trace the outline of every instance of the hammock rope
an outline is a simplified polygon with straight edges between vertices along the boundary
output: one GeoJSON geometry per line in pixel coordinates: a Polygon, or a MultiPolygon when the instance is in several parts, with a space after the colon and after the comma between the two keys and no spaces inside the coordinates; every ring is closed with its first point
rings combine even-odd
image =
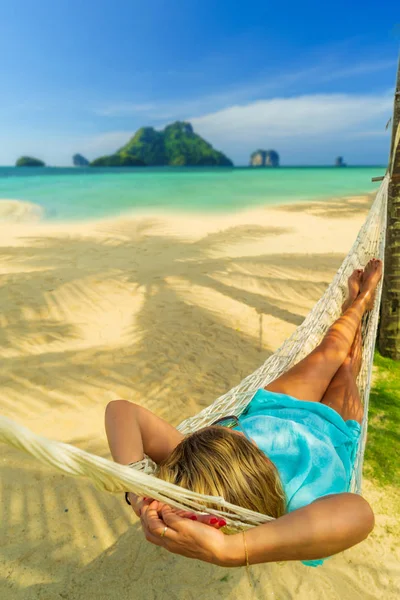
{"type": "MultiPolygon", "coordinates": [[[[389,177],[388,173],[382,182],[367,218],[358,235],[356,240],[328,288],[300,326],[266,362],[234,388],[196,415],[183,421],[177,428],[185,435],[211,424],[220,417],[234,414],[240,416],[258,389],[267,385],[312,351],[320,342],[333,322],[339,317],[349,276],[354,269],[364,267],[370,258],[384,258],[387,196],[389,177]]],[[[228,503],[222,498],[202,495],[158,479],[155,475],[156,464],[147,457],[131,468],[91,454],[68,444],[57,442],[37,435],[6,417],[0,415],[0,441],[28,453],[44,463],[72,476],[89,478],[98,489],[114,493],[130,490],[138,494],[157,499],[176,507],[213,514],[224,518],[232,528],[246,528],[266,522],[273,518],[228,503]]],[[[382,281],[377,291],[374,309],[365,315],[362,325],[363,347],[362,367],[357,381],[364,408],[364,415],[358,452],[351,483],[351,491],[361,493],[362,468],[366,439],[368,415],[368,403],[371,381],[374,351],[382,286],[382,281]]]]}

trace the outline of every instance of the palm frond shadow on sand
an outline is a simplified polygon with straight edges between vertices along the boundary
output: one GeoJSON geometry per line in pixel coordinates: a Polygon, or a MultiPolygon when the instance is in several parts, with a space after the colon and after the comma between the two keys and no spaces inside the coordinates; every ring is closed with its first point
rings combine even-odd
{"type": "MultiPolygon", "coordinates": [[[[31,239],[27,247],[2,249],[17,260],[29,257],[30,268],[43,269],[38,273],[21,272],[0,278],[0,298],[3,302],[5,327],[0,330],[1,346],[7,350],[2,358],[2,389],[14,408],[19,394],[23,394],[24,402],[21,411],[27,410],[37,394],[40,402],[73,405],[78,402],[80,393],[96,402],[96,392],[103,393],[110,389],[137,398],[158,396],[160,404],[170,394],[179,402],[179,389],[187,390],[191,381],[192,409],[204,405],[238,381],[265,360],[270,352],[267,338],[261,349],[259,332],[250,335],[233,328],[212,305],[212,294],[268,317],[280,319],[294,326],[301,322],[310,304],[316,299],[327,285],[325,272],[317,279],[310,260],[309,274],[313,273],[314,279],[300,283],[295,279],[284,279],[289,270],[297,270],[302,258],[273,257],[244,257],[232,259],[213,255],[213,240],[192,242],[147,234],[144,227],[128,235],[125,231],[97,239],[87,237],[47,238],[31,239]],[[67,319],[74,304],[82,310],[82,320],[91,312],[98,331],[97,343],[85,346],[81,339],[80,324],[67,319]],[[102,336],[111,311],[125,312],[120,344],[111,345],[102,336]],[[118,292],[124,287],[132,297],[132,304],[141,296],[141,306],[131,316],[129,303],[119,310],[118,292]],[[253,275],[262,280],[266,292],[253,291],[243,276],[243,270],[251,283],[253,275]],[[198,290],[211,295],[204,306],[196,301],[198,290]],[[313,294],[299,307],[298,299],[307,287],[313,294]],[[20,302],[8,303],[6,295],[11,286],[20,302]],[[196,290],[189,298],[181,290],[196,290]],[[47,399],[45,390],[52,392],[47,399]]],[[[340,261],[340,257],[327,257],[330,269],[340,261]]],[[[182,404],[188,410],[187,397],[182,404]]],[[[255,234],[260,237],[260,227],[255,234]]]]}
{"type": "MultiPolygon", "coordinates": [[[[144,405],[175,424],[205,406],[261,364],[273,350],[265,335],[261,347],[259,332],[246,330],[246,320],[252,313],[285,322],[292,331],[323,291],[342,257],[328,255],[320,260],[321,270],[316,269],[311,257],[269,256],[224,257],[219,250],[224,243],[223,234],[194,242],[151,233],[152,221],[139,226],[106,232],[102,237],[31,238],[25,247],[0,249],[0,255],[36,271],[22,270],[0,278],[0,299],[4,307],[1,333],[2,369],[0,377],[0,403],[4,413],[19,421],[32,420],[36,412],[46,407],[47,427],[56,439],[59,419],[83,417],[80,405],[92,406],[101,413],[110,397],[126,397],[144,405]],[[233,326],[222,310],[212,303],[217,296],[228,307],[242,307],[243,326],[233,326]],[[109,316],[123,310],[120,327],[110,345],[109,316]],[[100,331],[97,340],[87,345],[84,336],[88,322],[100,331]],[[17,301],[9,303],[10,284],[17,301]],[[124,299],[123,309],[118,306],[118,298],[124,299]],[[126,303],[126,294],[131,294],[132,302],[126,303]]],[[[219,581],[221,571],[209,565],[192,562],[186,577],[182,577],[187,561],[146,544],[136,528],[128,528],[129,515],[119,500],[93,490],[90,484],[66,478],[24,457],[23,468],[16,452],[8,450],[10,461],[16,470],[4,471],[2,501],[3,507],[18,505],[19,481],[26,483],[22,509],[14,515],[4,508],[2,523],[5,539],[20,540],[24,530],[25,554],[19,555],[20,544],[16,543],[13,559],[38,570],[38,580],[58,579],[60,583],[31,586],[30,591],[13,589],[15,600],[34,598],[82,598],[82,590],[97,590],[99,598],[131,598],[136,580],[142,577],[152,592],[144,598],[165,598],[190,598],[195,585],[204,590],[196,598],[208,597],[206,588],[215,581],[222,591],[241,585],[242,573],[229,571],[227,580],[219,581]],[[81,570],[86,560],[73,539],[83,535],[96,544],[104,527],[109,534],[102,547],[110,546],[110,539],[119,540],[98,557],[98,548],[89,554],[93,563],[81,570]],[[54,527],[60,518],[70,520],[71,539],[58,539],[54,527]],[[117,564],[130,578],[118,583],[117,564]],[[40,514],[28,506],[35,503],[50,509],[40,514]],[[45,551],[49,559],[44,563],[38,559],[45,551]],[[130,590],[122,589],[127,580],[133,582],[130,590]],[[91,520],[90,509],[95,508],[96,520],[91,520]],[[173,589],[170,584],[179,580],[181,586],[173,589]]],[[[103,432],[97,442],[74,436],[66,440],[92,452],[108,456],[103,432]]],[[[250,232],[229,230],[229,245],[250,232]]],[[[252,232],[256,238],[272,234],[270,228],[252,232]]]]}

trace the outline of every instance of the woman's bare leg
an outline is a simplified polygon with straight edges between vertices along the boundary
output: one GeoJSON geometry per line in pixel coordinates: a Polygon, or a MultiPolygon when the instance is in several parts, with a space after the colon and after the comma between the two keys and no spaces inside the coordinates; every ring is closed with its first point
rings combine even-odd
{"type": "Polygon", "coordinates": [[[266,386],[266,390],[285,394],[293,396],[300,400],[321,401],[331,381],[338,370],[345,361],[349,353],[365,312],[371,309],[373,305],[375,291],[382,274],[382,264],[380,260],[372,259],[365,268],[360,287],[360,293],[339,319],[331,326],[323,340],[315,350],[280,377],[266,386]]]}
{"type": "MultiPolygon", "coordinates": [[[[344,420],[355,420],[360,423],[362,422],[364,411],[356,381],[361,367],[362,359],[362,338],[361,327],[359,327],[349,354],[331,381],[320,403],[328,405],[341,415],[344,420]]],[[[356,290],[357,286],[349,284],[349,295],[342,307],[342,314],[346,311],[350,304],[351,297],[356,290]]],[[[356,272],[360,274],[360,279],[358,283],[358,289],[362,283],[363,273],[361,270],[356,272]]]]}
{"type": "Polygon", "coordinates": [[[361,331],[359,328],[349,354],[345,361],[338,370],[330,383],[321,401],[321,402],[332,408],[341,415],[344,420],[355,420],[361,424],[364,410],[362,405],[356,380],[361,367],[362,355],[362,342],[361,331]]]}

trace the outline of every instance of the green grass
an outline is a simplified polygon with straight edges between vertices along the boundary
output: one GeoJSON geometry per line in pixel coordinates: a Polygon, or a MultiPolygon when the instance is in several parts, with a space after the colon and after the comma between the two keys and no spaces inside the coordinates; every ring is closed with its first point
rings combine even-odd
{"type": "Polygon", "coordinates": [[[400,487],[400,370],[400,363],[383,357],[379,353],[375,353],[375,368],[374,382],[370,397],[369,421],[367,443],[366,447],[364,472],[366,476],[381,485],[391,485],[400,487]]]}

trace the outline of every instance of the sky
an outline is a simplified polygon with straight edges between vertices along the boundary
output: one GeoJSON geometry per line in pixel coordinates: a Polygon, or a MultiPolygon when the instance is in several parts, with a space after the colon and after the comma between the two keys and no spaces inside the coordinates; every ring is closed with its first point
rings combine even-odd
{"type": "Polygon", "coordinates": [[[248,165],[250,153],[258,148],[278,150],[282,165],[333,164],[335,156],[342,155],[349,164],[387,164],[390,130],[384,130],[392,112],[400,34],[400,8],[397,0],[385,0],[379,4],[368,0],[302,1],[168,0],[78,0],[14,0],[2,3],[0,26],[0,165],[12,165],[20,155],[31,155],[42,159],[49,165],[69,166],[74,152],[82,153],[90,159],[117,151],[142,125],[160,128],[176,120],[189,120],[197,132],[226,154],[238,165],[248,165]]]}

